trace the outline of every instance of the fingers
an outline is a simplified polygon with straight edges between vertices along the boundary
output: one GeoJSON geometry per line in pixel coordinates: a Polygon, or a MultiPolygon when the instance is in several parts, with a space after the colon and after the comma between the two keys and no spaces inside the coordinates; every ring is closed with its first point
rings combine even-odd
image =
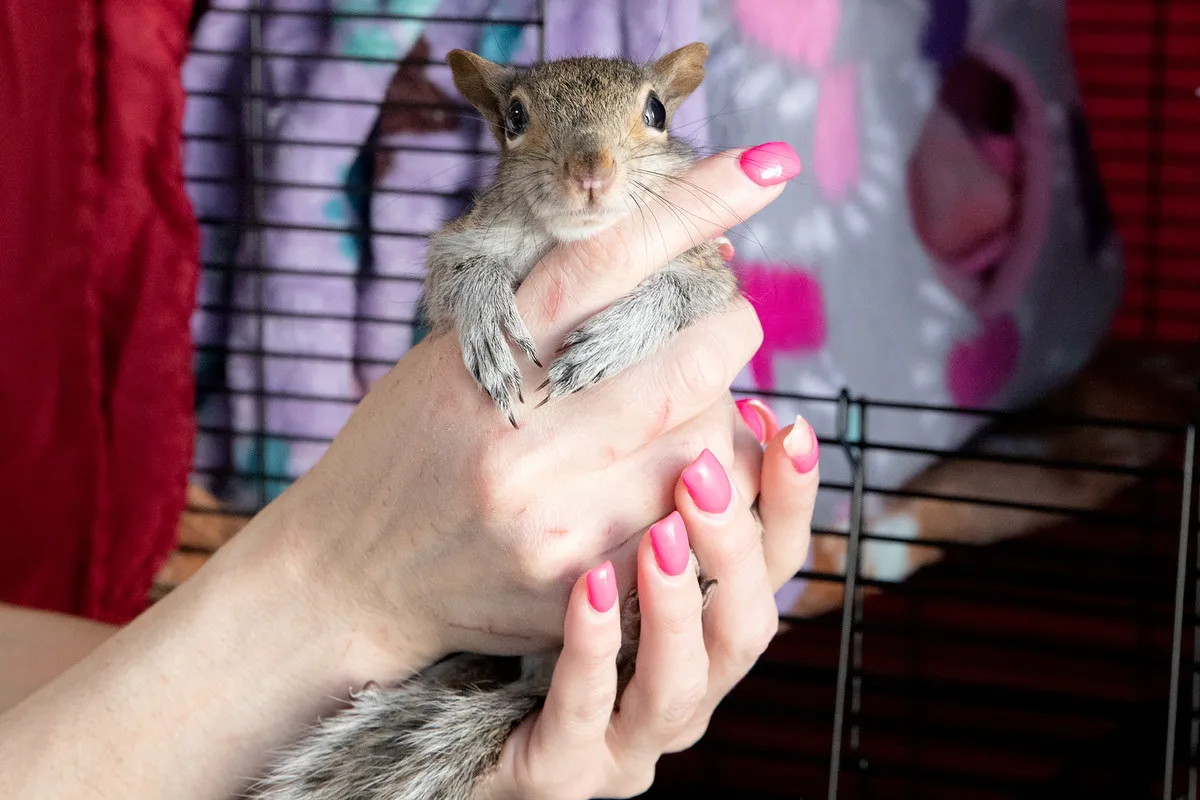
{"type": "MultiPolygon", "coordinates": [[[[744,502],[751,503],[759,496],[764,453],[762,443],[756,434],[746,425],[739,422],[734,429],[734,457],[730,474],[738,493],[744,502]]],[[[716,453],[722,464],[730,463],[716,453]]]]}
{"type": "Polygon", "coordinates": [[[776,143],[742,151],[730,151],[699,161],[658,198],[646,201],[646,213],[629,215],[612,228],[592,238],[557,246],[531,273],[517,292],[518,309],[541,353],[556,350],[565,335],[583,321],[625,294],[672,258],[736,226],[778,197],[785,183],[801,171],[798,157],[788,145],[776,143]]]}
{"type": "Polygon", "coordinates": [[[576,787],[586,787],[577,796],[590,796],[590,787],[602,780],[607,751],[606,736],[616,697],[616,658],[621,639],[617,583],[611,562],[592,570],[576,582],[568,604],[563,649],[554,668],[550,689],[540,714],[520,726],[506,743],[497,779],[513,785],[493,788],[496,796],[576,797],[576,787]],[[593,775],[581,774],[590,764],[596,769],[593,775]]]}
{"type": "MultiPolygon", "coordinates": [[[[750,669],[772,640],[778,629],[778,613],[763,551],[759,526],[750,509],[750,503],[732,483],[725,469],[712,453],[705,451],[683,472],[676,489],[676,504],[690,534],[691,542],[705,576],[718,581],[704,614],[705,643],[710,660],[708,696],[699,716],[704,721],[721,699],[750,669]]],[[[680,748],[690,746],[703,730],[691,730],[683,740],[674,744],[680,748]]]]}
{"type": "Polygon", "coordinates": [[[728,311],[710,315],[696,324],[681,331],[664,347],[650,357],[610,379],[543,409],[547,429],[574,431],[577,439],[565,443],[579,459],[600,453],[612,460],[623,458],[664,433],[693,418],[727,393],[729,385],[761,345],[763,332],[757,316],[749,302],[739,297],[728,311]],[[564,420],[601,415],[609,417],[615,404],[624,408],[619,425],[599,431],[581,426],[565,424],[564,420]]]}
{"type": "Polygon", "coordinates": [[[708,655],[705,648],[701,614],[701,596],[691,555],[687,532],[680,515],[675,512],[651,527],[642,541],[638,561],[638,582],[641,628],[635,673],[622,698],[620,709],[613,721],[613,736],[610,740],[616,760],[624,764],[653,766],[670,743],[693,722],[696,710],[707,694],[708,655]]]}
{"type": "Polygon", "coordinates": [[[815,434],[806,421],[797,416],[796,423],[778,432],[768,445],[764,455],[762,483],[759,499],[759,511],[763,526],[763,548],[772,587],[777,590],[802,567],[807,555],[811,540],[811,521],[819,477],[819,446],[815,434]]]}

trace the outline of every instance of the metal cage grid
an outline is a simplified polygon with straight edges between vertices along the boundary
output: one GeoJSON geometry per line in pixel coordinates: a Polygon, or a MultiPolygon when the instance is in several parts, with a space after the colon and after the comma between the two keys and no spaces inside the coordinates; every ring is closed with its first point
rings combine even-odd
{"type": "MultiPolygon", "coordinates": [[[[1168,435],[1176,442],[1171,461],[1145,470],[1108,463],[1037,462],[1050,470],[1123,471],[1139,482],[1104,511],[972,497],[935,498],[1040,512],[1056,522],[1032,537],[988,546],[930,541],[907,545],[940,548],[945,559],[898,585],[864,578],[859,561],[864,543],[904,541],[863,529],[863,501],[868,495],[906,495],[872,486],[863,455],[874,447],[918,454],[922,450],[869,439],[873,414],[979,414],[984,412],[893,403],[844,393],[836,398],[780,395],[776,398],[837,405],[841,431],[821,445],[842,450],[852,467],[852,481],[824,486],[852,497],[849,533],[818,529],[813,536],[843,537],[847,542],[846,574],[801,574],[842,585],[842,609],[813,619],[796,619],[719,710],[705,739],[692,750],[664,759],[653,796],[775,797],[885,798],[1141,797],[1196,798],[1200,723],[1200,608],[1196,539],[1195,427],[1060,418],[1052,424],[1121,427],[1136,435],[1168,435]],[[845,427],[851,415],[861,419],[861,433],[851,444],[845,427]]],[[[1076,0],[1071,7],[1072,38],[1098,161],[1126,246],[1130,287],[1114,334],[1126,339],[1195,341],[1200,335],[1200,135],[1200,9],[1187,0],[1076,0]]],[[[319,57],[265,50],[260,0],[248,12],[198,0],[196,14],[249,13],[251,34],[243,53],[252,67],[243,97],[247,203],[235,219],[200,219],[201,226],[237,225],[246,232],[272,226],[257,215],[267,188],[331,189],[336,187],[266,181],[263,156],[268,134],[264,66],[269,59],[319,57]]],[[[355,321],[402,329],[411,319],[359,316],[355,321]]],[[[250,477],[261,484],[260,504],[273,477],[262,464],[250,477]]],[[[361,147],[362,143],[306,140],[305,147],[361,147]]],[[[260,320],[271,315],[259,293],[252,308],[260,320]]],[[[432,16],[425,23],[495,23],[432,16]]],[[[542,29],[541,17],[506,21],[512,24],[542,29]]],[[[203,263],[209,273],[229,273],[231,263],[203,263]]],[[[941,458],[1003,458],[938,451],[941,458]]],[[[368,228],[374,237],[415,235],[368,228]]],[[[351,400],[290,394],[300,401],[351,400]]],[[[266,270],[261,257],[239,270],[266,270]]],[[[278,358],[313,358],[303,354],[269,353],[278,358]]],[[[313,226],[316,231],[345,232],[347,228],[313,226]]],[[[222,180],[189,174],[188,181],[222,180]]]]}

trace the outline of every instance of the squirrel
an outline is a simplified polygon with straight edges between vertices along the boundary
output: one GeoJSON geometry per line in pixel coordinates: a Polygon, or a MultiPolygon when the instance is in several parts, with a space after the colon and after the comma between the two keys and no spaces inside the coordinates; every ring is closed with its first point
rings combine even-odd
{"type": "MultiPolygon", "coordinates": [[[[696,160],[693,147],[668,131],[674,112],[702,81],[708,46],[693,42],[646,65],[619,58],[580,57],[543,62],[522,73],[459,49],[447,54],[455,86],[491,127],[500,149],[497,179],[478,196],[472,210],[431,237],[423,309],[432,331],[457,332],[467,370],[515,428],[514,402],[523,402],[519,365],[508,342],[541,369],[533,343],[516,309],[514,292],[533,267],[555,244],[594,236],[629,214],[644,210],[696,160]]],[[[283,753],[249,794],[264,800],[468,800],[495,764],[511,731],[545,702],[557,654],[537,654],[515,660],[464,653],[450,657],[393,688],[370,684],[350,697],[350,707],[325,720],[283,753]]],[[[572,331],[547,371],[546,401],[585,389],[637,363],[702,316],[727,308],[739,294],[738,281],[713,242],[705,242],[674,259],[628,294],[572,331]]],[[[622,602],[622,645],[618,653],[618,702],[633,673],[641,619],[635,588],[622,602]]],[[[716,581],[703,577],[693,552],[691,560],[706,605],[716,581]]]]}

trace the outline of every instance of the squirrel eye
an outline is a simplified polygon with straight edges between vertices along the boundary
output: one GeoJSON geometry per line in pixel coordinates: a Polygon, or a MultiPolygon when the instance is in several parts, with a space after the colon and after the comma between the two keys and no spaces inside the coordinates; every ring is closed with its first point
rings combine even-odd
{"type": "Polygon", "coordinates": [[[643,112],[643,120],[645,125],[659,130],[665,130],[666,126],[666,111],[664,105],[655,93],[651,92],[648,97],[643,112]]]}
{"type": "Polygon", "coordinates": [[[514,98],[511,103],[508,109],[505,120],[505,131],[508,139],[513,139],[524,133],[528,129],[529,120],[523,105],[520,100],[514,98]]]}

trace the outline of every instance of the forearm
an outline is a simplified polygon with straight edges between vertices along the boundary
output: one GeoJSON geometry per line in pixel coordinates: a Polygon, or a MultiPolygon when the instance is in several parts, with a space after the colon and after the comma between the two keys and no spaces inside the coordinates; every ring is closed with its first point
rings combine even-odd
{"type": "Polygon", "coordinates": [[[79,798],[177,797],[182,798],[225,798],[239,791],[260,770],[268,751],[285,743],[347,691],[369,679],[387,678],[359,632],[336,630],[312,602],[311,572],[258,550],[252,537],[231,542],[196,576],[49,684],[0,717],[0,797],[79,798]]]}
{"type": "Polygon", "coordinates": [[[118,630],[113,626],[66,615],[0,604],[0,715],[8,710],[86,656],[118,630]]]}

